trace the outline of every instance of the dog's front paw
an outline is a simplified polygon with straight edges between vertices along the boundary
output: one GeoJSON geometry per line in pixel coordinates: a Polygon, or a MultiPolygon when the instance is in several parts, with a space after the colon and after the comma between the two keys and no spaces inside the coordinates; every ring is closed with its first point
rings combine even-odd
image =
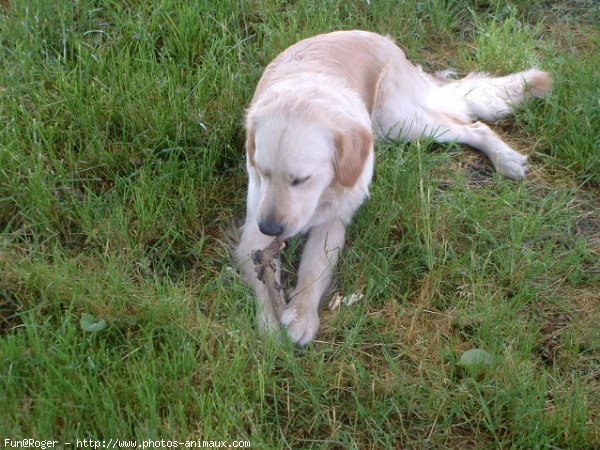
{"type": "Polygon", "coordinates": [[[310,305],[304,305],[297,302],[292,302],[283,312],[281,316],[281,323],[285,328],[290,339],[299,347],[303,347],[313,340],[319,328],[319,320],[317,308],[311,308],[310,305]]]}
{"type": "Polygon", "coordinates": [[[258,302],[256,320],[259,336],[264,339],[271,338],[275,339],[277,342],[281,342],[285,332],[282,330],[280,322],[271,306],[265,302],[258,302]]]}
{"type": "Polygon", "coordinates": [[[526,178],[528,170],[527,161],[527,157],[515,151],[511,151],[510,153],[502,153],[495,162],[496,170],[507,177],[514,180],[521,180],[526,178]]]}

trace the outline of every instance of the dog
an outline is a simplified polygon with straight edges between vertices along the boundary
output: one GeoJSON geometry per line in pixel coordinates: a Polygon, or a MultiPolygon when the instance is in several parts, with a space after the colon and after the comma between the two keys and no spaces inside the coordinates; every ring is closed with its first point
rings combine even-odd
{"type": "MultiPolygon", "coordinates": [[[[264,70],[245,116],[246,144],[246,167],[248,175],[247,213],[235,254],[240,270],[257,297],[257,319],[259,330],[264,334],[285,333],[297,346],[303,347],[313,340],[319,328],[318,308],[322,297],[330,284],[335,265],[345,240],[345,231],[355,212],[367,197],[373,173],[375,138],[414,140],[426,137],[439,142],[455,142],[473,147],[486,155],[498,172],[513,180],[525,179],[527,172],[527,158],[510,147],[484,123],[475,120],[494,121],[506,117],[529,98],[545,96],[551,90],[551,77],[545,72],[535,69],[500,77],[475,72],[454,81],[448,71],[431,75],[409,62],[401,49],[388,38],[371,32],[355,30],[322,34],[300,41],[279,54],[264,70]],[[276,238],[285,240],[297,235],[307,235],[297,275],[297,282],[283,311],[278,313],[270,302],[266,288],[257,277],[251,258],[252,251],[266,247],[276,238]]],[[[275,261],[278,279],[280,275],[279,261],[275,261]]]]}

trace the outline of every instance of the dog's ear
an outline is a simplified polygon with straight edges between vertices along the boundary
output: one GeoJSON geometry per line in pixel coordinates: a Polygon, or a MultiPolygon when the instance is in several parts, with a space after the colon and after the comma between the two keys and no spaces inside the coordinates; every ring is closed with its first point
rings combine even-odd
{"type": "Polygon", "coordinates": [[[359,124],[354,123],[350,126],[341,128],[336,134],[334,138],[335,150],[335,160],[336,178],[340,185],[347,187],[353,187],[357,181],[364,168],[373,144],[373,138],[371,130],[359,124]]]}
{"type": "Polygon", "coordinates": [[[247,153],[248,160],[251,165],[254,166],[255,145],[255,141],[254,122],[248,115],[245,122],[246,136],[246,140],[245,145],[247,153]]]}

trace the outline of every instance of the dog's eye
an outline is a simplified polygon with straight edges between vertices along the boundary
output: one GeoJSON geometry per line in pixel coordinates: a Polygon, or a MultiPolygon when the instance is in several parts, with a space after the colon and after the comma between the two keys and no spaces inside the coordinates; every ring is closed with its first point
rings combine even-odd
{"type": "Polygon", "coordinates": [[[290,184],[293,186],[297,186],[306,182],[310,177],[311,176],[305,176],[307,177],[297,178],[292,178],[290,184]]]}

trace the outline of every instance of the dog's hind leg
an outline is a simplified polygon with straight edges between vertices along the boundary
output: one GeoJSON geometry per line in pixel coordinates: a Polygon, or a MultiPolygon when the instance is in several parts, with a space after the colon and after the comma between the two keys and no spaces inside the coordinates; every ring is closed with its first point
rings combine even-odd
{"type": "Polygon", "coordinates": [[[513,113],[515,109],[531,98],[541,98],[547,95],[552,85],[552,80],[548,73],[535,69],[528,70],[500,77],[494,77],[484,73],[472,73],[461,79],[446,82],[439,86],[434,95],[429,98],[446,110],[459,102],[463,103],[467,106],[469,115],[490,122],[504,118],[513,113]]]}
{"type": "Polygon", "coordinates": [[[496,170],[507,177],[516,180],[524,179],[527,174],[527,157],[514,150],[484,123],[480,122],[461,121],[449,116],[439,113],[429,113],[425,111],[416,111],[407,117],[397,117],[394,123],[401,124],[389,127],[385,136],[393,139],[416,140],[427,137],[441,143],[455,142],[473,147],[486,155],[490,160],[496,170]]]}
{"type": "Polygon", "coordinates": [[[417,140],[426,136],[438,142],[455,142],[468,145],[481,151],[488,157],[498,172],[512,179],[524,179],[527,173],[526,157],[514,150],[486,125],[480,122],[472,123],[472,112],[469,105],[464,99],[453,92],[445,90],[447,85],[440,86],[427,74],[400,66],[399,71],[392,70],[398,64],[392,64],[382,75],[378,83],[378,92],[372,117],[375,131],[380,137],[407,140],[417,140]],[[396,76],[401,70],[405,70],[401,77],[396,76]]]}
{"type": "Polygon", "coordinates": [[[490,160],[497,171],[509,178],[516,180],[520,180],[525,178],[528,170],[527,163],[527,157],[514,150],[507,144],[493,131],[485,124],[481,122],[459,125],[454,124],[445,126],[441,125],[438,129],[433,128],[427,135],[439,142],[456,142],[470,146],[479,150],[485,154],[490,160]]]}

